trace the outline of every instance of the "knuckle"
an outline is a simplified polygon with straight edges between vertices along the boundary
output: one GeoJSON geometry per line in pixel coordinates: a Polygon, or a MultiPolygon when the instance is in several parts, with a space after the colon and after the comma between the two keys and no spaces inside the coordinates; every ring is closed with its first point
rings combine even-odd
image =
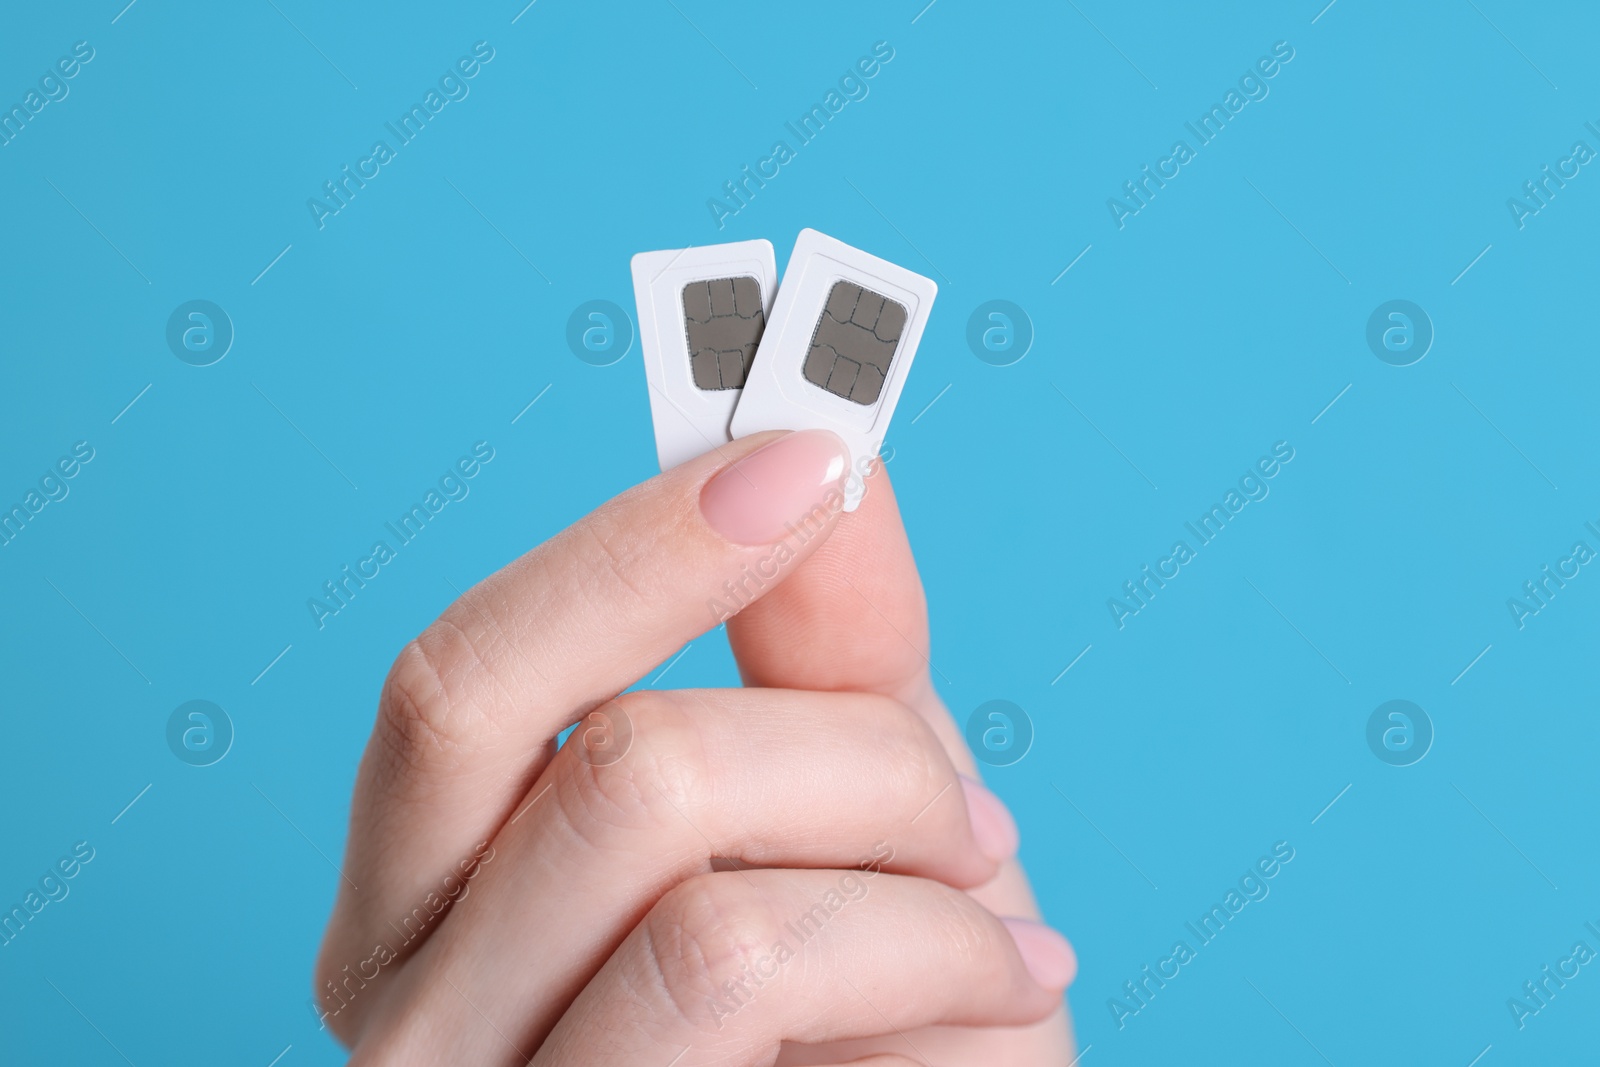
{"type": "Polygon", "coordinates": [[[592,844],[601,844],[618,831],[683,827],[685,813],[707,809],[713,782],[700,727],[676,694],[639,690],[607,703],[584,719],[563,747],[564,787],[559,793],[570,824],[592,844]],[[593,754],[606,745],[626,745],[603,759],[593,754]],[[598,739],[596,748],[591,750],[591,734],[598,739]]]}
{"type": "Polygon", "coordinates": [[[898,795],[918,796],[930,786],[937,788],[956,781],[955,769],[941,741],[931,725],[913,709],[898,700],[882,695],[864,698],[878,706],[867,709],[865,720],[874,724],[874,744],[883,766],[893,772],[898,795]]]}
{"type": "Polygon", "coordinates": [[[648,968],[661,996],[681,1020],[696,1028],[717,1030],[717,1015],[709,1006],[727,996],[727,984],[747,977],[751,963],[770,947],[777,935],[775,919],[768,903],[737,874],[704,874],[680,883],[655,905],[642,923],[648,968]]]}
{"type": "Polygon", "coordinates": [[[969,895],[960,890],[937,883],[929,883],[934,887],[935,899],[934,917],[939,928],[947,931],[952,941],[963,955],[976,955],[996,944],[996,927],[992,917],[978,907],[969,895]]]}
{"type": "Polygon", "coordinates": [[[405,765],[457,766],[471,741],[481,745],[484,739],[474,736],[479,726],[466,695],[466,676],[482,663],[469,635],[453,624],[440,619],[405,646],[396,659],[384,683],[379,699],[378,732],[391,757],[405,765]]]}
{"type": "Polygon", "coordinates": [[[996,951],[1000,946],[1009,942],[1009,935],[996,936],[999,928],[995,919],[974,902],[967,893],[938,883],[928,882],[919,886],[930,893],[925,905],[925,913],[930,929],[937,930],[946,942],[946,949],[951,958],[966,961],[976,966],[981,961],[993,970],[995,981],[1001,981],[1009,973],[1004,954],[996,951]]]}

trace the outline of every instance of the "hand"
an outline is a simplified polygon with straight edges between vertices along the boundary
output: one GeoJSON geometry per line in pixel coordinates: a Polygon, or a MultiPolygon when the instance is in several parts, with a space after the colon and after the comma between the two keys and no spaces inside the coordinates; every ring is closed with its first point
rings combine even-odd
{"type": "Polygon", "coordinates": [[[976,779],[972,757],[931,686],[923,595],[886,476],[877,473],[859,510],[839,515],[846,456],[833,434],[805,432],[751,436],[635,487],[471,590],[400,654],[387,680],[354,795],[343,882],[318,963],[316,990],[329,1026],[354,1049],[353,1064],[677,1065],[803,1063],[1065,1064],[1072,1052],[1061,995],[1076,969],[1067,942],[1037,923],[1008,812],[976,779]],[[617,694],[729,612],[728,635],[748,689],[617,694]],[[557,752],[557,733],[577,721],[575,735],[557,752]]]}

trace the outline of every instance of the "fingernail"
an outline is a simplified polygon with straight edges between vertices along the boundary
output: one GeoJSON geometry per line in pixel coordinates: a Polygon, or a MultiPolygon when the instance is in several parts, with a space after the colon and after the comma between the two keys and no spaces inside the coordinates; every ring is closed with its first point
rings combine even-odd
{"type": "Polygon", "coordinates": [[[1065,989],[1074,980],[1077,970],[1077,960],[1074,952],[1067,940],[1054,930],[1040,923],[1018,918],[1006,918],[1001,920],[1011,933],[1029,973],[1040,986],[1053,990],[1065,989]]]}
{"type": "Polygon", "coordinates": [[[827,500],[830,490],[839,495],[839,507],[844,503],[839,491],[847,466],[847,453],[842,441],[829,430],[807,430],[790,433],[762,447],[716,474],[701,491],[700,508],[708,524],[719,534],[735,544],[750,546],[773,544],[786,536],[788,524],[799,524],[827,500]]]}
{"type": "Polygon", "coordinates": [[[975,841],[980,852],[986,857],[998,863],[1009,859],[1016,854],[1019,843],[1019,832],[1011,813],[998,797],[979,783],[962,775],[961,782],[975,841]]]}

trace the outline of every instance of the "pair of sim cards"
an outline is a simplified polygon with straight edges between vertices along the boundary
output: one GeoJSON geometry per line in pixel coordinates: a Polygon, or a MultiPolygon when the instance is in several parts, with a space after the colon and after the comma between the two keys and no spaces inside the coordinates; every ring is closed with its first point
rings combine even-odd
{"type": "Polygon", "coordinates": [[[934,281],[807,228],[800,233],[779,287],[772,244],[763,240],[637,254],[631,265],[660,466],[664,470],[741,437],[764,430],[825,428],[834,431],[849,447],[853,476],[847,481],[845,510],[854,510],[863,493],[866,464],[878,454],[938,290],[934,281]]]}

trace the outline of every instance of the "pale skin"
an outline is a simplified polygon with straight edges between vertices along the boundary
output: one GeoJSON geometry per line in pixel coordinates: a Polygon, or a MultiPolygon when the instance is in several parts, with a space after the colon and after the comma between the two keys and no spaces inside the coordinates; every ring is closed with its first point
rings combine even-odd
{"type": "Polygon", "coordinates": [[[796,454],[838,447],[837,438],[766,433],[737,441],[631,489],[470,590],[398,656],[358,776],[339,898],[320,953],[315,984],[325,1022],[363,1067],[439,1063],[692,1067],[707,1065],[1067,1065],[1074,1055],[1063,995],[1076,963],[1062,938],[1039,924],[1009,814],[977,781],[976,765],[930,677],[928,626],[921,584],[887,476],[876,472],[858,511],[816,510],[818,532],[775,568],[771,541],[745,545],[768,519],[801,518],[797,492],[825,501],[826,479],[781,486],[805,471],[796,454]],[[708,603],[757,567],[767,578],[726,626],[744,688],[620,693],[718,622],[708,603]],[[580,719],[579,731],[557,752],[556,735],[580,719]]]}

